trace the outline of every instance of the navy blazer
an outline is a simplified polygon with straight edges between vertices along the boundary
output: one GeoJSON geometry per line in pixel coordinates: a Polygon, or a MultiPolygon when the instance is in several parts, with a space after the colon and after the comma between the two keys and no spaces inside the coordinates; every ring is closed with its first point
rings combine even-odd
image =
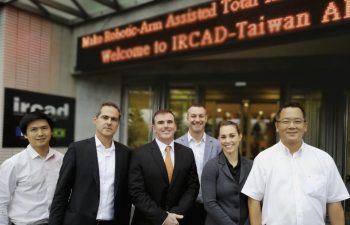
{"type": "MultiPolygon", "coordinates": [[[[95,225],[100,198],[100,185],[99,170],[95,140],[94,136],[93,138],[71,143],[64,157],[50,212],[49,221],[49,225],[95,225]]],[[[115,149],[115,171],[114,194],[114,211],[115,225],[129,225],[131,203],[127,188],[127,180],[129,160],[131,151],[125,146],[119,143],[114,141],[115,149]]]]}
{"type": "Polygon", "coordinates": [[[238,184],[234,179],[228,167],[224,153],[222,151],[218,156],[208,161],[203,170],[201,181],[202,185],[202,192],[205,210],[207,211],[207,215],[205,223],[207,225],[249,225],[249,216],[247,200],[247,196],[241,193],[242,189],[250,171],[253,163],[252,161],[241,157],[240,178],[238,184]]]}
{"type": "Polygon", "coordinates": [[[171,182],[169,185],[165,164],[159,148],[155,140],[135,150],[132,154],[129,173],[129,191],[132,199],[132,203],[136,206],[132,221],[132,225],[162,225],[167,216],[167,212],[184,215],[194,202],[198,194],[199,188],[199,182],[193,152],[187,147],[174,142],[174,153],[175,161],[174,170],[171,182]]]}

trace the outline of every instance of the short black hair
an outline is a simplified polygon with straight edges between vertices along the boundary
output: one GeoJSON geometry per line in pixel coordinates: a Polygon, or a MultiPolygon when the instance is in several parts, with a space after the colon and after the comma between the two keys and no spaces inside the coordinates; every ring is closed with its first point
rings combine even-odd
{"type": "Polygon", "coordinates": [[[293,101],[291,102],[289,102],[281,106],[279,110],[276,115],[276,121],[280,119],[280,115],[283,109],[290,108],[299,108],[301,111],[303,115],[304,120],[305,118],[305,110],[301,103],[293,101]]]}
{"type": "Polygon", "coordinates": [[[42,119],[47,121],[52,131],[53,129],[53,122],[51,118],[47,115],[41,111],[36,111],[34,112],[28,113],[22,117],[22,118],[20,121],[19,126],[21,130],[21,132],[25,135],[26,135],[27,127],[30,123],[36,120],[38,120],[42,119]]]}

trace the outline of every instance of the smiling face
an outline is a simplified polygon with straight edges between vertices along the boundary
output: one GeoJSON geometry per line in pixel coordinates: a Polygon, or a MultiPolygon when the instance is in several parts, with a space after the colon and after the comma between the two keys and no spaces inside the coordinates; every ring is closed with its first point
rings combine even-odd
{"type": "Polygon", "coordinates": [[[100,140],[105,139],[112,139],[118,128],[119,124],[120,113],[117,109],[111,106],[103,106],[100,111],[99,115],[94,118],[94,123],[96,127],[96,135],[100,140]]]}
{"type": "Polygon", "coordinates": [[[307,124],[304,117],[303,113],[301,109],[296,107],[288,107],[283,109],[282,109],[279,115],[278,119],[275,124],[277,130],[281,140],[283,144],[287,146],[290,150],[297,150],[301,145],[303,140],[303,136],[304,134],[307,130],[307,124]]]}
{"type": "Polygon", "coordinates": [[[43,119],[37,119],[39,120],[35,120],[28,124],[26,131],[26,133],[24,136],[29,142],[33,148],[34,149],[38,151],[48,151],[49,147],[49,143],[51,139],[52,135],[52,131],[49,124],[48,124],[47,120],[43,119]]]}
{"type": "Polygon", "coordinates": [[[194,133],[204,133],[205,127],[207,121],[207,117],[205,108],[196,106],[193,106],[189,108],[187,114],[187,118],[189,125],[189,130],[191,134],[194,133]]]}
{"type": "Polygon", "coordinates": [[[238,151],[242,136],[238,131],[235,125],[223,125],[225,126],[221,126],[219,132],[219,138],[218,138],[221,145],[223,151],[225,155],[229,154],[238,154],[238,151]]]}
{"type": "Polygon", "coordinates": [[[169,144],[174,140],[174,135],[177,129],[174,117],[171,113],[159,113],[161,114],[157,114],[154,118],[153,130],[158,140],[160,140],[162,143],[169,144]]]}

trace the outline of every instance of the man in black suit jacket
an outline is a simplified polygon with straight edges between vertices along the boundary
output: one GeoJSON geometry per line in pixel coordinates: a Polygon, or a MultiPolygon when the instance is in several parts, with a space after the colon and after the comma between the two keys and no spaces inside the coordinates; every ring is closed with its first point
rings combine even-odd
{"type": "Polygon", "coordinates": [[[96,132],[95,137],[73,143],[69,147],[67,152],[64,157],[50,212],[49,225],[128,225],[129,223],[131,204],[127,188],[127,179],[129,159],[131,151],[125,146],[113,140],[113,136],[116,132],[119,124],[121,114],[118,106],[110,102],[105,102],[101,106],[98,112],[94,118],[94,122],[96,126],[96,132]]]}
{"type": "Polygon", "coordinates": [[[156,136],[154,141],[136,150],[132,154],[129,173],[129,190],[135,209],[132,222],[132,225],[167,225],[182,224],[181,220],[183,216],[193,204],[198,194],[199,188],[199,182],[193,152],[189,148],[174,142],[174,135],[176,128],[174,114],[169,110],[159,110],[154,115],[152,121],[153,130],[156,136]],[[167,171],[166,165],[167,155],[164,150],[168,146],[171,146],[170,155],[173,167],[173,172],[170,178],[167,176],[172,173],[167,171]]]}

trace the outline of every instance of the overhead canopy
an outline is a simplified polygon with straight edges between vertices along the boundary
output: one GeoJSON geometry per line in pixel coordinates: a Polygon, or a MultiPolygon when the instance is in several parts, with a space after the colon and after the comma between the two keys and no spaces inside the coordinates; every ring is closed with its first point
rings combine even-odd
{"type": "Polygon", "coordinates": [[[105,17],[112,14],[117,14],[122,12],[128,10],[143,6],[150,3],[154,3],[160,0],[0,0],[0,6],[9,5],[37,14],[51,20],[67,26],[75,26],[82,23],[86,23],[92,20],[99,18],[105,17]]]}

